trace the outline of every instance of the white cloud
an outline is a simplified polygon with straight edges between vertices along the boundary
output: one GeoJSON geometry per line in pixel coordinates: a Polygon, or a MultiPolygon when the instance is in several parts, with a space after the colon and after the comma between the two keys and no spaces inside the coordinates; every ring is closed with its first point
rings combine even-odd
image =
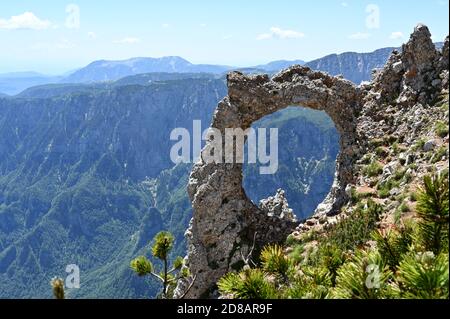
{"type": "Polygon", "coordinates": [[[200,27],[205,28],[207,27],[207,24],[203,23],[202,24],[201,22],[200,27]]]}
{"type": "Polygon", "coordinates": [[[87,34],[90,39],[96,39],[97,37],[96,33],[91,31],[92,32],[88,32],[87,34]]]}
{"type": "Polygon", "coordinates": [[[404,38],[404,34],[402,32],[398,31],[396,32],[392,32],[389,38],[392,39],[400,39],[404,38]]]}
{"type": "Polygon", "coordinates": [[[368,33],[359,32],[349,35],[349,39],[358,40],[363,40],[368,39],[371,35],[368,33]]]}
{"type": "Polygon", "coordinates": [[[23,12],[25,13],[15,16],[13,16],[8,19],[0,19],[0,29],[9,29],[13,30],[22,29],[41,30],[48,29],[52,25],[50,21],[46,20],[43,20],[39,18],[31,12],[23,12]]]}
{"type": "Polygon", "coordinates": [[[302,38],[306,35],[304,33],[296,31],[282,29],[278,27],[271,27],[269,33],[264,33],[257,36],[257,40],[264,40],[273,38],[286,39],[295,39],[302,38]]]}
{"type": "Polygon", "coordinates": [[[349,5],[347,2],[343,2],[342,1],[341,6],[346,7],[350,6],[349,5]]]}
{"type": "Polygon", "coordinates": [[[165,28],[169,28],[170,26],[170,24],[166,23],[162,24],[162,27],[165,28]]]}
{"type": "Polygon", "coordinates": [[[126,37],[121,39],[113,41],[113,43],[120,44],[136,44],[141,42],[142,41],[138,38],[134,37],[126,37]]]}
{"type": "Polygon", "coordinates": [[[225,40],[228,40],[232,38],[234,36],[230,35],[227,35],[223,36],[224,41],[225,40]]]}

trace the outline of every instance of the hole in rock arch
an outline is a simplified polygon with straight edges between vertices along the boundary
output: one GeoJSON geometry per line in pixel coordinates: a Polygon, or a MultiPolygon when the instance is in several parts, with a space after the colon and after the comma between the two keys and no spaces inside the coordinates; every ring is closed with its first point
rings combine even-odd
{"type": "Polygon", "coordinates": [[[333,183],[336,169],[336,159],[340,149],[339,141],[340,136],[331,118],[324,112],[297,106],[291,106],[264,117],[252,125],[253,129],[266,128],[267,144],[267,155],[269,151],[269,128],[278,128],[278,169],[275,174],[261,176],[259,168],[268,165],[259,163],[250,164],[246,161],[243,167],[243,187],[248,197],[258,206],[260,200],[275,195],[277,189],[283,189],[289,204],[299,220],[310,217],[318,206],[328,194],[333,183]]]}

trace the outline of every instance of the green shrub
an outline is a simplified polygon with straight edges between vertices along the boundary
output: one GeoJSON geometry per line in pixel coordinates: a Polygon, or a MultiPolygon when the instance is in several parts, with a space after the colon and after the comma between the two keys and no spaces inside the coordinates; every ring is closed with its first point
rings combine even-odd
{"type": "Polygon", "coordinates": [[[390,145],[394,143],[398,142],[398,138],[393,135],[388,135],[384,138],[385,144],[386,146],[390,145]]]}
{"type": "Polygon", "coordinates": [[[366,164],[364,165],[370,164],[374,155],[369,153],[366,154],[361,158],[360,163],[362,164],[366,164]]]}
{"type": "Polygon", "coordinates": [[[299,240],[291,234],[289,235],[288,236],[286,240],[286,245],[289,246],[295,246],[298,242],[299,244],[299,240]]]}
{"type": "Polygon", "coordinates": [[[384,157],[388,155],[389,154],[389,150],[386,147],[380,146],[375,149],[375,153],[380,157],[384,157]]]}
{"type": "Polygon", "coordinates": [[[375,177],[379,175],[383,172],[383,167],[379,162],[375,160],[376,161],[372,161],[372,163],[368,165],[363,169],[363,173],[369,177],[375,177]]]}
{"type": "Polygon", "coordinates": [[[350,194],[350,201],[353,203],[358,203],[361,199],[358,193],[357,192],[355,187],[351,187],[350,194]]]}
{"type": "Polygon", "coordinates": [[[397,142],[395,142],[392,146],[393,153],[396,155],[402,152],[404,152],[408,149],[403,145],[402,145],[397,142]]]}
{"type": "Polygon", "coordinates": [[[371,146],[375,148],[381,146],[388,146],[398,141],[398,140],[395,136],[391,135],[387,135],[382,138],[378,138],[372,139],[369,143],[371,146]]]}
{"type": "Polygon", "coordinates": [[[292,262],[298,263],[302,262],[304,258],[303,259],[303,254],[305,251],[305,246],[302,244],[298,244],[294,246],[292,251],[289,255],[289,259],[290,258],[294,261],[292,262]]]}
{"type": "Polygon", "coordinates": [[[431,162],[433,164],[434,164],[440,161],[447,153],[447,147],[443,146],[441,146],[433,155],[432,153],[431,162]]]}
{"type": "Polygon", "coordinates": [[[435,130],[436,135],[443,138],[447,136],[449,132],[449,129],[448,124],[445,123],[441,121],[439,121],[436,123],[435,130]]]}
{"type": "MultiPolygon", "coordinates": [[[[402,202],[395,210],[394,213],[394,220],[395,224],[397,224],[401,221],[401,217],[406,213],[410,211],[410,208],[407,203],[402,202]]],[[[402,197],[404,196],[399,196],[402,197]]],[[[402,201],[401,199],[400,201],[402,201]]]]}
{"type": "Polygon", "coordinates": [[[141,277],[150,275],[157,279],[162,283],[163,287],[161,295],[164,299],[171,298],[173,294],[173,291],[179,279],[190,276],[187,268],[183,268],[184,262],[182,257],[178,257],[175,259],[171,268],[169,268],[168,260],[168,256],[172,249],[173,248],[174,238],[171,233],[163,231],[157,234],[154,239],[154,243],[152,247],[152,255],[161,260],[163,264],[163,268],[160,273],[156,272],[151,261],[144,256],[140,256],[131,261],[130,264],[131,269],[137,273],[137,275],[141,277]]]}
{"type": "Polygon", "coordinates": [[[362,250],[358,250],[353,258],[342,266],[338,271],[336,282],[336,287],[332,290],[331,297],[341,299],[376,299],[385,297],[391,295],[391,288],[388,283],[389,279],[392,277],[392,273],[385,264],[379,252],[375,250],[367,252],[362,250]]]}
{"type": "Polygon", "coordinates": [[[159,232],[155,237],[154,242],[155,240],[155,242],[152,248],[152,252],[153,256],[157,257],[158,259],[163,260],[167,258],[168,253],[172,250],[173,246],[174,239],[173,235],[167,232],[159,232]]]}
{"type": "Polygon", "coordinates": [[[138,275],[139,276],[145,276],[151,274],[153,271],[153,264],[144,256],[140,256],[131,261],[130,266],[138,275]]]}
{"type": "Polygon", "coordinates": [[[291,263],[290,259],[285,255],[282,247],[278,245],[269,245],[264,248],[261,253],[261,264],[263,269],[267,272],[281,275],[282,276],[286,276],[289,270],[291,263]]]}
{"type": "Polygon", "coordinates": [[[405,203],[403,203],[399,206],[399,210],[403,213],[409,212],[410,211],[410,207],[405,203]]]}
{"type": "Polygon", "coordinates": [[[375,147],[383,146],[385,144],[385,140],[382,138],[378,138],[371,140],[369,143],[371,146],[377,148],[375,147]]]}
{"type": "Polygon", "coordinates": [[[395,178],[392,178],[387,181],[378,185],[377,187],[378,191],[378,196],[381,198],[386,198],[390,196],[390,191],[394,188],[399,187],[400,183],[400,182],[395,180],[395,178]]]}
{"type": "Polygon", "coordinates": [[[354,250],[358,247],[366,243],[371,237],[371,232],[376,228],[376,224],[379,219],[382,210],[381,206],[369,199],[367,202],[367,208],[363,205],[359,205],[352,214],[345,219],[341,221],[328,231],[326,238],[322,239],[322,243],[326,242],[333,245],[341,250],[341,251],[354,250]]]}
{"type": "Polygon", "coordinates": [[[418,225],[419,230],[418,239],[426,251],[431,251],[438,255],[443,250],[448,251],[449,221],[449,190],[448,175],[440,174],[442,175],[426,176],[424,178],[423,187],[419,190],[417,206],[416,207],[417,213],[421,220],[418,225]]]}
{"type": "Polygon", "coordinates": [[[406,171],[406,169],[402,169],[398,170],[394,173],[392,177],[395,181],[399,181],[402,180],[405,175],[406,171]]]}
{"type": "Polygon", "coordinates": [[[334,286],[335,284],[338,269],[342,266],[345,260],[344,252],[340,249],[338,245],[331,243],[322,244],[318,250],[317,257],[317,263],[322,267],[328,271],[332,285],[334,286]]]}
{"type": "Polygon", "coordinates": [[[219,280],[218,284],[219,292],[224,295],[229,295],[229,297],[239,299],[272,299],[277,297],[277,293],[273,284],[266,279],[267,275],[261,269],[246,269],[238,273],[230,273],[219,280]]]}
{"type": "Polygon", "coordinates": [[[390,189],[386,187],[383,187],[378,190],[378,196],[383,199],[389,197],[390,193],[390,189]]]}
{"type": "MultiPolygon", "coordinates": [[[[320,278],[327,279],[327,272],[321,269],[316,269],[316,274],[307,271],[309,275],[305,275],[299,278],[295,281],[285,290],[283,294],[283,298],[288,299],[324,299],[328,298],[328,292],[330,287],[327,285],[316,285],[314,278],[308,277],[312,275],[311,274],[315,276],[315,278],[320,278]]],[[[323,280],[326,284],[330,281],[323,280]]]]}
{"type": "Polygon", "coordinates": [[[398,266],[404,254],[407,253],[413,241],[413,237],[414,229],[411,224],[406,224],[394,230],[379,230],[375,231],[372,235],[377,244],[377,248],[383,260],[394,272],[398,266]]]}
{"type": "Polygon", "coordinates": [[[396,281],[397,291],[397,296],[401,298],[422,299],[449,299],[449,258],[448,254],[441,254],[436,257],[432,252],[418,253],[411,252],[401,261],[398,269],[396,281]]]}
{"type": "Polygon", "coordinates": [[[410,183],[412,181],[413,177],[413,176],[410,172],[406,172],[403,177],[403,179],[406,183],[410,183]]]}
{"type": "Polygon", "coordinates": [[[424,138],[417,140],[413,147],[413,150],[416,151],[422,150],[426,142],[424,138]]]}

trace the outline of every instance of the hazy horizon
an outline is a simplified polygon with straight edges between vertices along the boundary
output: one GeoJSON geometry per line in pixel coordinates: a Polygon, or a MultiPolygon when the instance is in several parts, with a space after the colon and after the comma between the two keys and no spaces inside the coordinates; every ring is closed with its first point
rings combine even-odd
{"type": "Polygon", "coordinates": [[[370,52],[383,47],[398,47],[407,40],[415,25],[423,23],[429,26],[435,42],[443,41],[448,32],[448,0],[415,1],[415,6],[406,0],[395,1],[379,0],[375,1],[337,0],[327,1],[326,8],[310,1],[274,1],[237,3],[233,0],[226,3],[199,1],[188,3],[174,0],[163,3],[153,3],[131,0],[126,3],[116,3],[82,0],[58,4],[45,0],[38,3],[28,0],[0,3],[0,37],[2,44],[0,55],[0,73],[31,71],[47,74],[62,74],[85,66],[94,60],[122,60],[134,57],[180,56],[194,64],[207,64],[226,65],[239,67],[256,65],[278,60],[300,60],[310,61],[332,53],[355,52],[370,52]],[[403,12],[400,20],[397,12],[403,12]]]}

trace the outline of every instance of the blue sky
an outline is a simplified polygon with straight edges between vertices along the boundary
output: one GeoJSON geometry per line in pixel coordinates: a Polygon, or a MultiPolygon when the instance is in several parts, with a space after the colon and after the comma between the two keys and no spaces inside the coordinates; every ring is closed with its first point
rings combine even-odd
{"type": "Polygon", "coordinates": [[[368,52],[385,46],[398,46],[407,40],[415,25],[420,22],[428,25],[435,41],[442,41],[448,33],[449,18],[448,11],[448,0],[296,0],[227,0],[153,1],[131,0],[124,1],[90,0],[57,1],[45,0],[1,0],[0,5],[0,73],[30,70],[54,74],[69,71],[99,59],[123,59],[139,56],[157,57],[171,55],[181,56],[194,63],[207,63],[246,66],[259,64],[280,59],[296,59],[311,60],[328,54],[349,51],[368,52]]]}

